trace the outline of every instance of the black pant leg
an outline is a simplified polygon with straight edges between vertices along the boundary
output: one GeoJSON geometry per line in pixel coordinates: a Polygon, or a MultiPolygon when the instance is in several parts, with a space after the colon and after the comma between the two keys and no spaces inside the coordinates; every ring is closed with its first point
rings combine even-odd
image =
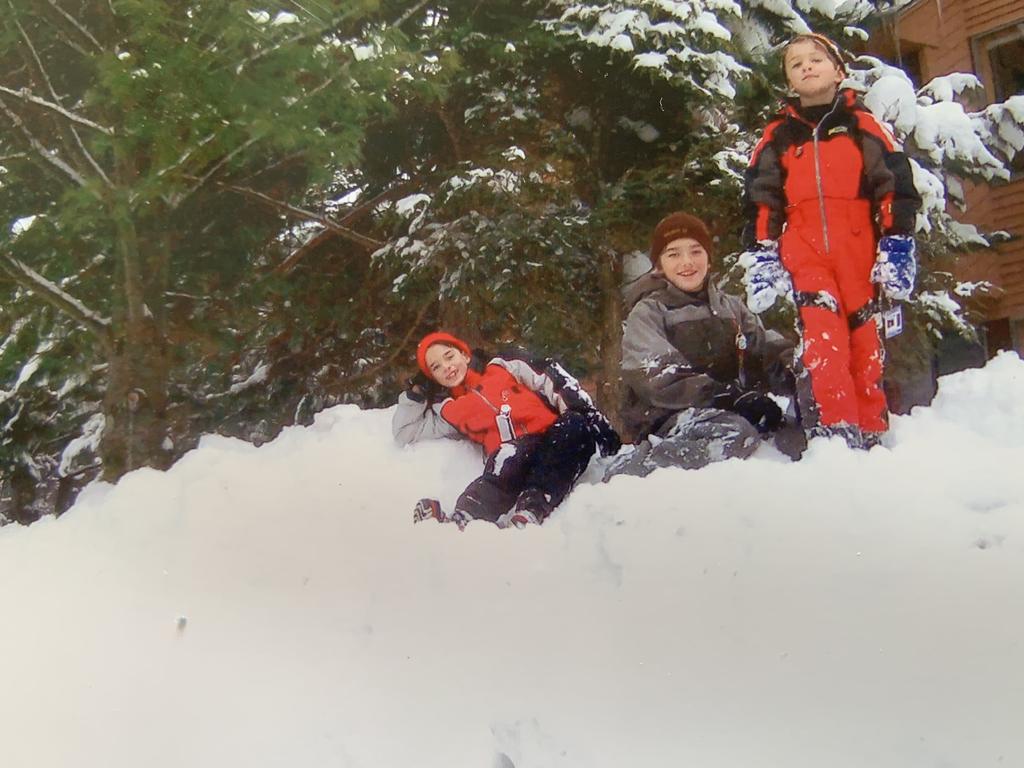
{"type": "Polygon", "coordinates": [[[468,485],[455,504],[455,511],[461,511],[474,518],[494,522],[514,504],[523,488],[532,459],[541,440],[540,436],[527,436],[513,442],[502,444],[486,461],[483,474],[468,485]]]}
{"type": "Polygon", "coordinates": [[[542,437],[527,470],[524,485],[524,493],[530,493],[531,510],[545,516],[562,502],[586,468],[596,449],[595,441],[587,426],[585,418],[582,414],[567,410],[542,437]]]}

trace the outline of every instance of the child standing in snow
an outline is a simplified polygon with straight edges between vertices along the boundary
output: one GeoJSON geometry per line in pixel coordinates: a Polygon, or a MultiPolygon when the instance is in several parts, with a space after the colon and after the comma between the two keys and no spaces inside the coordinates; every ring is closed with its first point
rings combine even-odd
{"type": "Polygon", "coordinates": [[[767,127],[754,151],[746,176],[747,224],[744,235],[748,305],[757,313],[769,308],[777,295],[792,294],[798,310],[803,369],[808,373],[811,396],[802,401],[804,421],[814,424],[811,434],[839,434],[855,447],[874,445],[888,426],[887,406],[882,384],[884,353],[876,320],[878,287],[888,300],[907,300],[913,287],[916,268],[913,234],[920,198],[914,186],[911,166],[886,127],[858,102],[852,90],[838,88],[847,74],[838,47],[825,36],[810,34],[798,36],[785,47],[783,60],[787,82],[796,95],[767,127]]]}
{"type": "MultiPolygon", "coordinates": [[[[650,251],[653,269],[627,286],[625,298],[628,313],[622,343],[622,374],[628,389],[624,417],[627,426],[641,439],[635,450],[616,459],[606,473],[606,479],[617,474],[646,475],[658,467],[674,466],[698,468],[718,460],[747,457],[755,450],[764,436],[783,426],[783,413],[766,391],[786,389],[785,361],[792,356],[792,346],[776,332],[767,332],[741,299],[725,293],[710,279],[711,236],[703,220],[679,211],[661,220],[653,233],[650,251]]],[[[802,433],[796,432],[797,443],[786,447],[791,455],[801,448],[802,433]]]]}
{"type": "Polygon", "coordinates": [[[463,526],[471,519],[483,519],[504,527],[541,523],[567,495],[597,448],[606,456],[619,450],[619,437],[576,380],[553,360],[530,360],[516,353],[492,358],[485,364],[462,339],[439,331],[423,338],[417,347],[417,361],[421,372],[400,397],[392,428],[397,441],[404,445],[426,438],[465,437],[481,445],[486,455],[484,473],[461,494],[451,515],[444,518],[463,526]]]}

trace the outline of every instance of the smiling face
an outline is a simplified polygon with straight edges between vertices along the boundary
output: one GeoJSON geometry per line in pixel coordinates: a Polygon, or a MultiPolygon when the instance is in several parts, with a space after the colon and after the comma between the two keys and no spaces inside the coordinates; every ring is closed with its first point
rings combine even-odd
{"type": "Polygon", "coordinates": [[[672,285],[686,292],[694,292],[700,290],[703,286],[709,270],[709,255],[703,246],[694,238],[679,238],[669,242],[660,255],[658,261],[658,268],[672,285]]]}
{"type": "Polygon", "coordinates": [[[458,348],[442,343],[438,343],[429,347],[424,355],[427,368],[434,379],[443,387],[450,388],[460,385],[464,380],[467,374],[470,357],[458,348]]]}
{"type": "Polygon", "coordinates": [[[799,40],[787,46],[784,57],[784,64],[787,81],[800,100],[802,106],[813,106],[831,103],[844,76],[843,72],[821,45],[810,40],[799,40]]]}

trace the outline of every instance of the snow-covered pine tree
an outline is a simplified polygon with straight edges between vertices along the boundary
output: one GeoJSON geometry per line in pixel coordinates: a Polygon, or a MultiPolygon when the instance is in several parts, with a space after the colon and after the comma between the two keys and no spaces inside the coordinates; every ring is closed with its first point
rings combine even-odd
{"type": "MultiPolygon", "coordinates": [[[[617,21],[610,32],[600,27],[615,2],[592,14],[580,5],[544,2],[427,3],[418,19],[424,66],[403,74],[408,100],[394,121],[380,128],[389,139],[397,132],[405,140],[388,144],[392,164],[367,183],[371,190],[381,186],[389,173],[411,179],[410,195],[379,212],[379,223],[394,234],[374,259],[392,278],[391,305],[426,307],[412,318],[423,330],[436,324],[455,325],[479,341],[513,339],[564,357],[575,369],[597,373],[599,400],[615,409],[621,313],[618,296],[624,256],[641,249],[651,226],[667,209],[682,207],[726,209],[726,196],[716,156],[732,140],[721,119],[747,71],[732,55],[728,32],[707,12],[680,17],[665,8],[687,4],[647,3],[651,15],[645,27],[637,10],[632,17],[671,60],[671,77],[648,56],[641,65],[626,47],[617,21]],[[440,81],[445,89],[426,100],[417,95],[440,81]]],[[[734,6],[713,3],[715,11],[734,6]]]]}
{"type": "Polygon", "coordinates": [[[322,1],[307,9],[274,2],[257,8],[238,2],[83,1],[72,6],[11,0],[0,37],[0,155],[3,168],[0,192],[0,260],[4,306],[19,313],[4,323],[13,338],[0,355],[4,463],[32,471],[43,451],[51,464],[99,408],[104,420],[99,448],[105,478],[114,479],[138,465],[164,466],[176,452],[171,429],[187,434],[190,424],[175,411],[197,396],[192,374],[205,374],[198,397],[215,387],[211,374],[230,369],[231,345],[259,315],[253,255],[286,218],[304,215],[288,206],[330,165],[355,158],[366,116],[385,108],[378,91],[391,75],[393,48],[374,2],[322,1]],[[102,391],[102,408],[59,383],[88,381],[90,398],[102,391]],[[16,433],[30,413],[35,422],[30,443],[16,433]],[[73,409],[46,404],[74,400],[73,409]]]}
{"type": "MultiPolygon", "coordinates": [[[[552,349],[571,350],[593,370],[595,341],[606,352],[600,366],[606,383],[615,381],[619,314],[607,297],[620,277],[622,256],[643,248],[649,226],[668,210],[690,207],[713,222],[723,253],[735,250],[739,228],[740,174],[758,132],[784,93],[778,48],[795,33],[822,30],[852,49],[867,36],[866,27],[894,5],[886,2],[832,2],[611,0],[607,2],[553,0],[528,4],[519,12],[502,4],[426,4],[421,18],[424,55],[433,65],[407,75],[411,83],[431,81],[439,74],[449,86],[437,109],[449,143],[409,142],[409,163],[416,168],[415,194],[386,212],[396,235],[375,258],[394,274],[394,298],[436,301],[445,309],[428,317],[477,327],[482,338],[505,332],[552,349]]],[[[908,145],[928,205],[920,221],[925,258],[922,287],[911,307],[923,326],[968,329],[960,305],[971,286],[953,284],[928,254],[983,238],[958,224],[944,211],[948,192],[955,199],[954,174],[993,177],[1019,142],[1014,131],[1020,108],[1013,102],[971,115],[948,97],[955,78],[936,82],[882,107],[883,94],[891,93],[894,71],[865,56],[852,64],[869,103],[908,145]],[[926,119],[928,106],[938,102],[957,121],[926,119]],[[975,150],[957,155],[951,147],[963,147],[965,130],[975,150]],[[908,125],[926,126],[931,135],[908,135],[908,125]]]]}

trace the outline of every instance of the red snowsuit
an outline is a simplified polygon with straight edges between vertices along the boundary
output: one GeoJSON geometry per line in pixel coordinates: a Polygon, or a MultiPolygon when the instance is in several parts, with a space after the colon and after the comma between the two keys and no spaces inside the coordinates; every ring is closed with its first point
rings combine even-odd
{"type": "Polygon", "coordinates": [[[841,90],[829,111],[816,123],[792,102],[768,126],[754,151],[746,175],[747,226],[743,237],[747,248],[759,241],[778,240],[781,261],[791,275],[799,316],[803,366],[809,374],[818,423],[826,427],[849,425],[874,433],[887,429],[887,405],[881,386],[884,353],[874,315],[875,287],[870,280],[879,235],[912,234],[920,198],[914,187],[911,166],[887,129],[857,101],[853,90],[841,90]]]}

